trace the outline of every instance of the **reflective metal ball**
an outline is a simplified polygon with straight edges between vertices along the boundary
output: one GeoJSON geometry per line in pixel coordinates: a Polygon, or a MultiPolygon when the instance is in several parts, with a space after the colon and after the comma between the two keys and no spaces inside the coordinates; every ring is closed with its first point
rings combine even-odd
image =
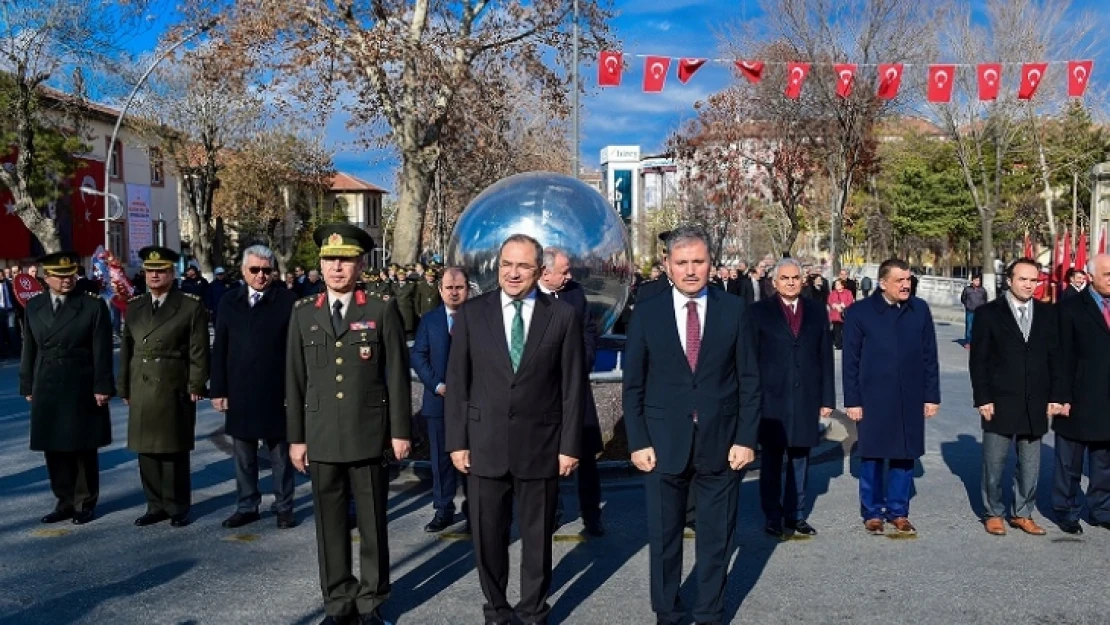
{"type": "Polygon", "coordinates": [[[470,203],[458,220],[446,250],[447,264],[466,267],[476,294],[498,288],[497,256],[501,243],[512,234],[521,233],[534,237],[545,247],[554,246],[563,249],[570,258],[572,278],[583,286],[601,334],[609,330],[623,309],[629,293],[633,264],[628,231],[620,216],[598,191],[573,177],[549,172],[529,172],[508,177],[489,187],[470,203]]]}

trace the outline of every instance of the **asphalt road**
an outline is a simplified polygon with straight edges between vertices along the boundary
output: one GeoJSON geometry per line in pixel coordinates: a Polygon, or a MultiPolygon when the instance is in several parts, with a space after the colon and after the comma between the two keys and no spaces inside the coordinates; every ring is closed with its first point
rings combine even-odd
{"type": "MultiPolygon", "coordinates": [[[[910,514],[921,534],[910,541],[866,535],[861,528],[852,461],[835,455],[811,471],[812,522],[821,532],[814,540],[778,542],[762,534],[756,481],[745,481],[740,499],[739,546],[728,582],[727,611],[733,623],[770,624],[860,623],[1101,625],[1110,622],[1110,593],[1106,593],[1110,532],[1088,526],[1083,537],[1069,537],[1050,525],[1048,537],[986,535],[976,517],[979,482],[979,428],[970,400],[965,351],[955,341],[963,327],[940,324],[943,403],[939,416],[928,424],[928,442],[910,514]]],[[[205,403],[197,425],[197,450],[193,453],[194,524],[179,530],[164,524],[139,530],[131,522],[144,511],[135,455],[123,448],[127,413],[120,402],[113,403],[116,443],[101,452],[102,493],[98,520],[86,526],[42,526],[37,519],[54,505],[40,454],[27,451],[28,406],[17,394],[15,363],[0,365],[0,625],[85,623],[160,624],[306,624],[322,619],[308,483],[297,482],[297,529],[277,531],[272,515],[237,532],[222,529],[219,522],[234,510],[234,479],[231,458],[211,437],[222,421],[205,403]]],[[[576,519],[560,530],[554,546],[553,622],[593,625],[654,623],[647,592],[648,573],[641,483],[634,477],[606,482],[604,519],[610,533],[601,539],[582,540],[576,519]]],[[[421,529],[431,516],[427,484],[400,481],[393,484],[390,506],[393,594],[384,612],[395,623],[418,625],[480,623],[482,602],[469,542],[428,536],[421,529]]],[[[1039,518],[1051,517],[1047,495],[1051,473],[1051,438],[1045,440],[1039,518]]],[[[682,589],[687,606],[694,600],[692,579],[682,589]]],[[[687,573],[692,566],[692,540],[687,540],[687,573]]],[[[566,484],[563,492],[573,503],[573,484],[566,484]]],[[[509,593],[518,588],[514,573],[509,593]]]]}

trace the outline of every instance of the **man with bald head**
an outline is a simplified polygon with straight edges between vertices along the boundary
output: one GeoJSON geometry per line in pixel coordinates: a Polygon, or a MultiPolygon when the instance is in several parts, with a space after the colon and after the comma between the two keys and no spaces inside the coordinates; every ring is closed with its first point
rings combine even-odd
{"type": "Polygon", "coordinates": [[[1110,255],[1100,253],[1091,262],[1089,268],[1091,279],[1089,287],[1081,294],[1059,304],[1061,346],[1065,380],[1063,393],[1064,411],[1054,419],[1055,443],[1055,466],[1052,497],[1053,506],[1060,529],[1071,534],[1081,534],[1081,502],[1078,496],[1085,457],[1089,463],[1089,481],[1086,497],[1090,523],[1110,530],[1110,419],[1106,416],[1110,405],[1110,255]]]}

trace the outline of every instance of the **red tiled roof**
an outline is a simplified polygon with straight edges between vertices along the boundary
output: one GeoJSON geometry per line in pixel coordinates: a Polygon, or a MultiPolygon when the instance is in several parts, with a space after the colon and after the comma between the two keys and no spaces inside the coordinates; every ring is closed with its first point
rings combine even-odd
{"type": "Polygon", "coordinates": [[[330,191],[337,192],[368,192],[387,193],[386,190],[349,174],[339,172],[330,180],[330,191]]]}

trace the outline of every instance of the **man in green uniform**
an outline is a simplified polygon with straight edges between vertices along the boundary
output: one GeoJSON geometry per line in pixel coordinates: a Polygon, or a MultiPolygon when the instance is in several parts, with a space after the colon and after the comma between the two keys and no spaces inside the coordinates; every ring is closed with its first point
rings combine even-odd
{"type": "Polygon", "coordinates": [[[418,318],[416,314],[416,277],[409,272],[411,268],[407,267],[400,270],[397,275],[397,280],[393,286],[393,297],[402,318],[406,338],[411,340],[414,336],[418,318]]]}
{"type": "Polygon", "coordinates": [[[120,352],[119,394],[129,406],[128,448],[139,454],[140,475],[147,502],[147,512],[134,522],[141,527],[169,519],[174,527],[188,526],[191,495],[189,455],[194,446],[197,401],[206,394],[210,349],[207,310],[199,297],[172,288],[177,253],[167,248],[152,246],[140,250],[148,293],[129,300],[120,352]]]}
{"type": "Polygon", "coordinates": [[[427,313],[439,306],[442,302],[439,292],[439,288],[436,277],[436,270],[429,268],[424,271],[424,280],[417,285],[416,294],[416,315],[418,319],[423,317],[427,313]]]}
{"type": "Polygon", "coordinates": [[[43,523],[54,523],[70,519],[78,525],[92,521],[99,492],[98,449],[111,443],[111,427],[108,403],[114,391],[110,314],[104,301],[97,296],[75,291],[79,256],[72,252],[58,252],[40,258],[49,291],[28,301],[20,374],[20,392],[31,405],[30,449],[43,452],[52,490],[57,500],[55,510],[41,519],[43,523]]]}
{"type": "Polygon", "coordinates": [[[383,624],[378,608],[390,593],[387,536],[387,451],[402,460],[410,451],[411,388],[409,362],[402,318],[393,300],[355,289],[355,280],[363,266],[364,251],[374,248],[372,238],[362,229],[346,224],[320,226],[315,232],[326,291],[296,302],[288,336],[286,399],[291,461],[300,472],[311,471],[319,566],[327,624],[383,624]],[[348,499],[354,497],[360,541],[360,581],[352,575],[351,541],[348,525],[348,499]]]}

